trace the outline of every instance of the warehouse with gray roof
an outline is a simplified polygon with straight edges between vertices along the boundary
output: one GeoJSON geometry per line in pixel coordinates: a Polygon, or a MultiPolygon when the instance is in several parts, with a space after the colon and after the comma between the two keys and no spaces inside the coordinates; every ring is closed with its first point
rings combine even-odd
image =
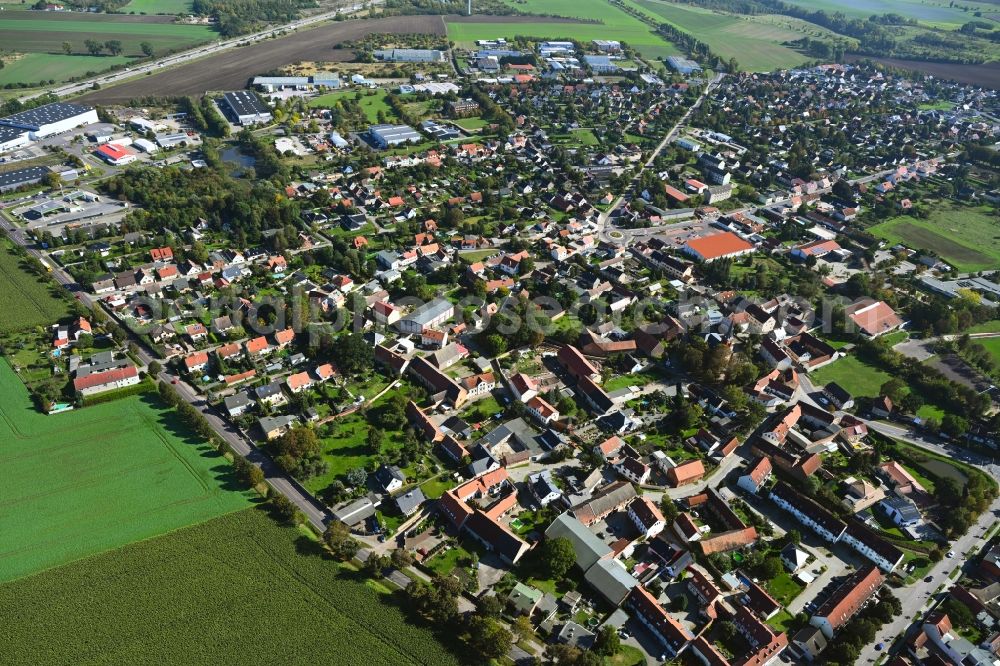
{"type": "Polygon", "coordinates": [[[44,105],[8,116],[0,119],[0,125],[28,131],[29,137],[34,140],[61,133],[85,125],[98,123],[97,111],[92,107],[71,103],[58,102],[44,105]]]}

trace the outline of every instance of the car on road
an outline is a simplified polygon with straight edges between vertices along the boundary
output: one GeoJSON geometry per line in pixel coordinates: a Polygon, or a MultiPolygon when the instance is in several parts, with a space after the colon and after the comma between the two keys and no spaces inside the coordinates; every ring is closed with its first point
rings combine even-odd
{"type": "Polygon", "coordinates": [[[928,575],[928,576],[924,578],[924,582],[931,582],[933,579],[933,575],[928,575]]]}
{"type": "Polygon", "coordinates": [[[880,642],[875,645],[875,650],[880,651],[884,649],[884,642],[880,642]]]}
{"type": "Polygon", "coordinates": [[[956,555],[955,554],[954,550],[949,550],[946,556],[949,559],[954,557],[956,555]]]}

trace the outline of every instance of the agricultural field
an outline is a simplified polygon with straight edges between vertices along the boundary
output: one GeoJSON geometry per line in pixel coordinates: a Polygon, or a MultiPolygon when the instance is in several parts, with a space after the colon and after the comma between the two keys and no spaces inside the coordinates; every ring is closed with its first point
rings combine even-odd
{"type": "Polygon", "coordinates": [[[899,216],[885,221],[870,228],[871,233],[892,243],[901,243],[917,249],[933,250],[944,260],[963,272],[971,272],[994,269],[1000,264],[1000,221],[990,206],[976,207],[948,205],[934,206],[928,219],[920,219],[908,216],[899,216]]]}
{"type": "Polygon", "coordinates": [[[131,0],[122,9],[123,12],[140,14],[168,14],[172,15],[187,14],[191,13],[193,8],[193,4],[192,0],[131,0]]]}
{"type": "Polygon", "coordinates": [[[20,267],[21,257],[13,252],[9,241],[4,240],[0,242],[0,280],[4,287],[0,292],[0,310],[5,316],[0,319],[0,334],[32,327],[49,325],[68,315],[69,311],[68,303],[62,296],[62,288],[42,282],[20,267]]]}
{"type": "Polygon", "coordinates": [[[207,445],[200,442],[151,396],[136,396],[52,416],[36,412],[25,388],[4,359],[0,361],[0,463],[5,479],[0,491],[0,573],[0,581],[11,580],[202,521],[249,506],[249,494],[236,491],[229,463],[207,445]]]}
{"type": "Polygon", "coordinates": [[[6,62],[4,68],[0,70],[0,87],[7,85],[36,84],[52,81],[60,82],[75,78],[98,73],[115,66],[123,65],[129,62],[130,58],[125,56],[107,56],[73,55],[46,53],[26,53],[6,62]]]}
{"type": "Polygon", "coordinates": [[[405,664],[453,665],[457,661],[428,631],[411,625],[376,585],[367,586],[355,572],[326,558],[314,540],[296,528],[279,526],[260,509],[249,509],[0,586],[0,603],[6,609],[3,645],[9,663],[92,664],[148,663],[213,664],[232,662],[235,654],[255,663],[306,663],[326,654],[325,661],[391,666],[405,664]]]}
{"type": "Polygon", "coordinates": [[[799,6],[811,11],[841,12],[849,17],[865,19],[875,14],[894,13],[917,20],[926,25],[954,29],[971,20],[976,20],[973,14],[977,11],[982,11],[984,15],[996,11],[996,6],[988,2],[952,3],[948,0],[787,0],[790,4],[799,6]],[[964,11],[958,5],[968,6],[969,12],[964,11]]]}
{"type": "Polygon", "coordinates": [[[475,40],[502,37],[510,39],[518,35],[547,39],[572,38],[585,42],[595,39],[617,39],[628,43],[648,59],[655,60],[679,53],[674,45],[653,32],[652,28],[636,18],[614,7],[604,0],[526,0],[509,2],[513,7],[522,12],[581,19],[598,22],[570,23],[548,19],[542,16],[493,17],[477,21],[477,17],[447,17],[448,38],[461,46],[472,47],[475,40]]]}
{"type": "Polygon", "coordinates": [[[716,12],[697,7],[658,0],[626,0],[633,6],[661,21],[665,21],[707,43],[713,51],[725,59],[735,58],[743,69],[749,71],[765,71],[793,67],[812,60],[809,56],[781,44],[805,37],[830,36],[834,34],[821,27],[798,19],[776,15],[740,16],[716,12]]]}
{"type": "Polygon", "coordinates": [[[211,26],[174,23],[170,17],[150,17],[119,15],[68,13],[42,13],[34,11],[5,11],[0,17],[0,42],[6,50],[23,53],[64,53],[63,42],[71,43],[73,54],[87,54],[85,40],[90,39],[101,42],[121,40],[124,55],[141,56],[140,42],[146,41],[153,45],[157,53],[189,47],[216,39],[218,35],[211,26]]]}

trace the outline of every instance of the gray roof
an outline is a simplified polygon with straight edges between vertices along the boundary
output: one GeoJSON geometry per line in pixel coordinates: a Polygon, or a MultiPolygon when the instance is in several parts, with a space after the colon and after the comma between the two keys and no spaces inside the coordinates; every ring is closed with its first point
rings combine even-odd
{"type": "Polygon", "coordinates": [[[0,190],[16,188],[22,185],[35,183],[40,181],[47,174],[51,172],[49,168],[41,166],[35,166],[16,170],[0,174],[0,190]]]}
{"type": "Polygon", "coordinates": [[[349,526],[359,523],[375,515],[376,509],[374,504],[369,498],[364,497],[341,507],[333,513],[333,518],[349,526]]]}
{"type": "Polygon", "coordinates": [[[63,121],[93,110],[93,107],[70,103],[57,102],[41,106],[14,114],[0,119],[0,125],[6,125],[34,130],[38,130],[43,126],[63,121]]]}
{"type": "Polygon", "coordinates": [[[280,415],[282,416],[270,417],[263,417],[258,420],[259,426],[264,433],[266,433],[277,428],[286,427],[290,426],[298,421],[297,417],[288,415],[280,415]]]}
{"type": "Polygon", "coordinates": [[[394,498],[398,508],[404,516],[412,515],[426,499],[426,498],[421,488],[418,487],[394,498]]]}
{"type": "Polygon", "coordinates": [[[227,411],[232,411],[241,407],[245,407],[249,405],[251,401],[247,393],[245,392],[241,392],[225,398],[224,403],[227,411]]]}
{"type": "Polygon", "coordinates": [[[610,603],[617,605],[623,600],[630,590],[638,584],[637,580],[631,576],[621,563],[616,560],[599,560],[585,573],[585,580],[610,603]]]}
{"type": "Polygon", "coordinates": [[[455,305],[449,300],[445,298],[437,298],[417,308],[403,319],[423,325],[446,314],[454,315],[455,305]]]}
{"type": "Polygon", "coordinates": [[[552,522],[545,532],[546,539],[559,538],[567,538],[572,543],[576,557],[577,564],[582,570],[586,571],[601,559],[612,553],[612,549],[590,530],[568,512],[564,512],[552,522]]]}
{"type": "Polygon", "coordinates": [[[255,93],[241,89],[240,91],[228,92],[223,95],[226,104],[240,117],[244,116],[264,114],[270,114],[270,109],[255,93]]]}

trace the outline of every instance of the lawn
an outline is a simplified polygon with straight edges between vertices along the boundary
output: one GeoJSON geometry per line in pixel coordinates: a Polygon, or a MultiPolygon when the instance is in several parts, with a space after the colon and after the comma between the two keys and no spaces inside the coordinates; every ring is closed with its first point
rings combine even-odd
{"type": "Polygon", "coordinates": [[[626,644],[621,646],[620,652],[612,657],[605,658],[605,663],[609,666],[642,666],[646,664],[646,658],[643,652],[638,648],[626,644]]]}
{"type": "Polygon", "coordinates": [[[939,205],[931,208],[930,216],[925,220],[903,215],[892,218],[870,228],[871,233],[894,244],[900,243],[916,249],[933,250],[944,260],[962,272],[971,272],[994,269],[1000,264],[1000,225],[991,207],[985,206],[978,207],[950,205],[939,205]]]}
{"type": "Polygon", "coordinates": [[[818,387],[823,386],[830,382],[835,382],[852,394],[855,398],[864,397],[878,397],[882,384],[891,379],[891,375],[875,367],[864,363],[854,356],[848,355],[837,360],[830,364],[810,373],[811,382],[818,387]]]}
{"type": "Polygon", "coordinates": [[[1000,338],[981,338],[979,339],[974,339],[973,341],[987,349],[987,350],[993,358],[996,363],[1000,366],[1000,338]]]}
{"type": "Polygon", "coordinates": [[[459,253],[460,260],[469,264],[479,262],[497,254],[498,254],[499,250],[491,248],[492,249],[473,250],[459,253]]]}
{"type": "Polygon", "coordinates": [[[236,492],[230,465],[209,446],[200,442],[151,396],[136,396],[50,417],[34,410],[26,390],[6,362],[0,362],[0,466],[5,472],[0,491],[0,581],[17,578],[246,507],[251,499],[247,493],[236,492]]]}
{"type": "Polygon", "coordinates": [[[309,106],[315,108],[329,108],[344,99],[348,98],[353,100],[357,95],[361,95],[359,103],[369,123],[374,124],[378,123],[379,111],[383,113],[391,121],[396,117],[394,112],[387,103],[388,91],[381,90],[363,93],[356,90],[344,90],[325,94],[315,98],[309,102],[309,106]]]}
{"type": "Polygon", "coordinates": [[[1000,333],[1000,319],[993,320],[974,325],[965,332],[971,333],[1000,333]]]}
{"type": "Polygon", "coordinates": [[[261,510],[248,509],[164,536],[125,547],[0,587],[0,603],[4,609],[4,661],[25,664],[131,664],[310,663],[325,653],[329,663],[402,664],[456,664],[454,657],[427,631],[408,624],[400,610],[378,590],[360,580],[358,574],[324,557],[314,541],[295,528],[279,526],[261,510]]]}
{"type": "Polygon", "coordinates": [[[69,313],[68,303],[63,297],[65,293],[57,286],[41,280],[20,267],[23,258],[13,252],[9,241],[3,239],[0,243],[0,279],[4,287],[0,292],[0,310],[4,315],[0,320],[0,333],[25,329],[30,327],[51,325],[69,313]]]}
{"type": "Polygon", "coordinates": [[[535,22],[447,22],[449,39],[461,45],[473,47],[475,40],[502,37],[510,39],[518,35],[547,39],[571,38],[585,43],[595,39],[615,39],[626,42],[638,50],[645,58],[661,59],[679,52],[675,46],[654,32],[652,27],[603,0],[525,0],[524,2],[512,3],[515,8],[527,14],[547,15],[592,20],[598,22],[574,24],[546,22],[542,20],[535,22]]]}
{"type": "Polygon", "coordinates": [[[480,117],[472,117],[468,118],[462,118],[451,121],[456,125],[469,131],[480,130],[488,125],[490,121],[484,119],[480,117]]]}
{"type": "Polygon", "coordinates": [[[451,547],[444,548],[427,561],[426,566],[435,572],[442,576],[449,576],[457,570],[465,568],[471,564],[473,555],[460,544],[452,544],[451,547]]]}
{"type": "Polygon", "coordinates": [[[192,12],[193,3],[192,0],[130,0],[130,2],[123,7],[122,11],[130,13],[149,14],[187,14],[192,12]]]}
{"type": "Polygon", "coordinates": [[[712,50],[724,59],[735,58],[743,69],[749,71],[768,71],[796,66],[813,59],[788,47],[782,43],[800,39],[805,36],[814,37],[816,33],[830,34],[825,29],[813,24],[789,17],[776,15],[740,16],[707,10],[699,7],[658,0],[625,0],[628,4],[661,21],[665,21],[707,43],[712,50]]]}
{"type": "Polygon", "coordinates": [[[44,84],[50,81],[62,82],[75,78],[95,74],[117,65],[123,65],[131,60],[126,56],[97,56],[77,54],[71,55],[47,53],[27,53],[12,61],[8,61],[0,72],[0,86],[11,84],[44,84]]]}

